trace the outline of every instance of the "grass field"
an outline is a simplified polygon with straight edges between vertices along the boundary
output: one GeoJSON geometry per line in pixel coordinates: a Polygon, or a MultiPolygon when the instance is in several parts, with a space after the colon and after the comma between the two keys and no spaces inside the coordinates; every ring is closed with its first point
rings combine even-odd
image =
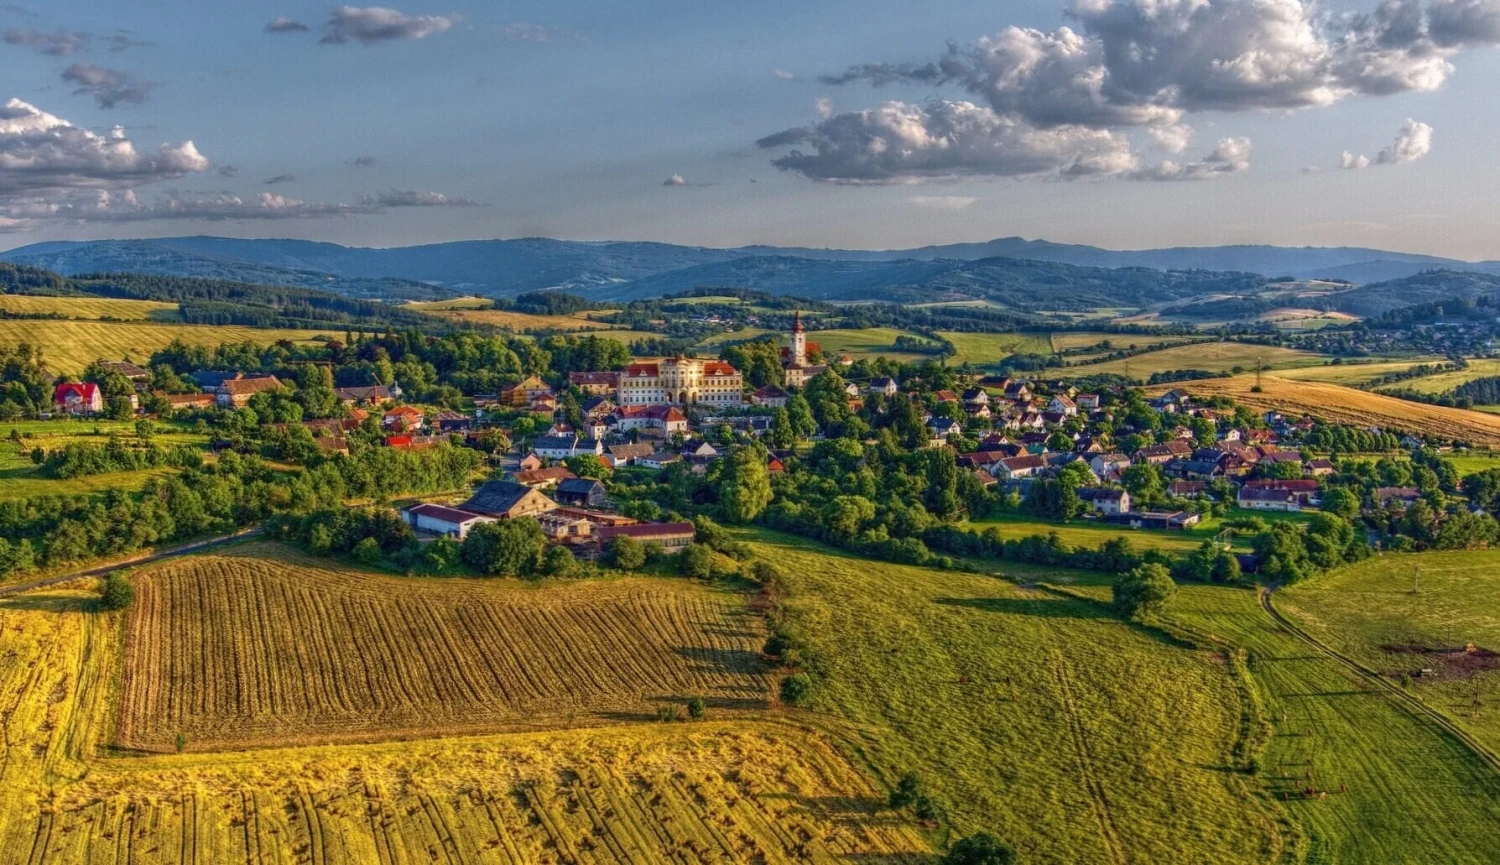
{"type": "MultiPolygon", "coordinates": [[[[1500,776],[1454,738],[1279,627],[1262,609],[1253,590],[1182,584],[1166,618],[1203,636],[1243,650],[1247,671],[1242,680],[1256,697],[1245,723],[1267,736],[1257,779],[1268,797],[1300,828],[1288,861],[1315,863],[1489,863],[1500,844],[1500,776]],[[1328,795],[1299,795],[1309,785],[1328,795]]],[[[1110,593],[1103,577],[1082,574],[1072,588],[1105,602],[1110,593]]]]}
{"type": "Polygon", "coordinates": [[[1274,410],[1296,415],[1308,414],[1329,421],[1368,427],[1373,426],[1432,435],[1444,438],[1460,438],[1491,447],[1500,443],[1500,415],[1428,405],[1322,382],[1294,381],[1275,376],[1263,376],[1261,393],[1251,392],[1256,380],[1253,374],[1221,379],[1206,379],[1153,388],[1152,393],[1176,387],[1195,394],[1229,396],[1241,404],[1260,411],[1274,410]]]}
{"type": "Polygon", "coordinates": [[[595,581],[539,590],[510,581],[414,581],[349,570],[272,545],[250,545],[233,554],[189,558],[141,571],[129,630],[119,741],[135,748],[163,750],[182,732],[198,747],[376,738],[393,734],[475,732],[652,717],[658,704],[700,696],[716,709],[766,708],[771,687],[758,656],[764,637],[736,594],[709,591],[687,582],[639,580],[595,581]]]}
{"type": "Polygon", "coordinates": [[[960,365],[967,363],[982,367],[997,366],[1002,359],[1015,353],[1050,354],[1052,350],[1048,335],[1041,333],[979,333],[939,331],[938,335],[952,343],[957,353],[950,359],[950,363],[960,365]]]}
{"type": "Polygon", "coordinates": [[[1447,392],[1467,382],[1484,377],[1500,376],[1500,359],[1488,358],[1470,359],[1468,369],[1449,372],[1408,380],[1392,387],[1407,388],[1425,393],[1438,394],[1447,392]]]}
{"type": "Polygon", "coordinates": [[[294,343],[309,342],[319,335],[343,338],[343,332],[290,329],[260,329],[234,325],[193,325],[160,323],[0,320],[0,343],[12,344],[25,342],[41,346],[48,369],[61,374],[77,374],[98,358],[116,360],[128,358],[138,363],[146,362],[152,353],[178,339],[190,345],[216,346],[222,343],[251,343],[264,346],[284,339],[294,343]]]}
{"type": "Polygon", "coordinates": [[[1416,364],[1441,362],[1443,358],[1431,357],[1416,357],[1402,360],[1380,360],[1368,362],[1349,362],[1283,370],[1276,372],[1279,377],[1295,380],[1321,382],[1356,387],[1364,386],[1382,376],[1405,372],[1416,364]]]}
{"type": "Polygon", "coordinates": [[[1049,337],[1053,351],[1060,351],[1091,347],[1108,340],[1116,349],[1125,348],[1131,345],[1144,345],[1164,343],[1172,344],[1190,341],[1199,337],[1187,336],[1163,336],[1140,334],[1097,332],[1055,332],[1049,337]]]}
{"type": "Polygon", "coordinates": [[[0,861],[41,863],[308,863],[352,865],[434,862],[529,865],[533,863],[754,862],[775,863],[926,862],[927,844],[908,824],[878,810],[882,795],[845,760],[828,737],[813,728],[782,722],[715,721],[365,745],[152,756],[105,750],[121,614],[99,614],[91,591],[55,588],[0,600],[0,693],[4,693],[4,737],[0,744],[0,861]]]}
{"type": "Polygon", "coordinates": [[[1212,342],[1175,346],[1105,363],[1077,366],[1056,370],[1057,376],[1068,377],[1109,373],[1124,375],[1127,371],[1132,378],[1143,379],[1156,372],[1183,369],[1197,369],[1212,372],[1229,372],[1235,367],[1254,369],[1259,358],[1267,369],[1313,365],[1322,362],[1322,355],[1291,349],[1234,342],[1212,342]]]}
{"type": "MultiPolygon", "coordinates": [[[[131,491],[140,489],[149,478],[172,472],[172,469],[162,468],[131,472],[119,472],[63,479],[49,477],[30,458],[31,450],[37,446],[50,451],[78,441],[103,445],[111,433],[118,434],[128,446],[136,442],[134,421],[50,420],[32,421],[0,422],[0,435],[8,436],[13,429],[26,436],[19,446],[7,440],[0,443],[0,500],[19,499],[42,495],[68,495],[97,493],[112,489],[131,491]]],[[[168,426],[159,423],[153,441],[165,447],[185,444],[205,446],[208,436],[193,433],[183,426],[168,426]]]]}
{"type": "Polygon", "coordinates": [[[904,362],[915,362],[935,356],[894,351],[892,347],[897,336],[906,335],[921,339],[920,335],[891,328],[870,328],[857,330],[849,329],[832,329],[807,332],[808,342],[817,342],[826,356],[835,357],[841,352],[847,352],[856,360],[881,356],[904,362]]]}
{"type": "Polygon", "coordinates": [[[569,315],[548,316],[506,310],[459,308],[428,310],[432,314],[451,319],[492,325],[513,330],[550,330],[569,331],[610,329],[610,325],[593,321],[584,313],[569,315]]]}
{"type": "MultiPolygon", "coordinates": [[[[1286,840],[1274,806],[1249,792],[1246,777],[1229,769],[1242,709],[1234,684],[1215,654],[1181,648],[1101,612],[1095,605],[1022,588],[995,577],[880,563],[839,554],[787,535],[756,534],[755,552],[780,566],[792,586],[788,611],[828,670],[827,681],[815,695],[814,710],[852,720],[865,730],[853,745],[885,779],[917,770],[959,832],[989,829],[1019,845],[1026,863],[1275,862],[1286,840]]],[[[1028,573],[1008,563],[995,563],[1007,572],[1028,573]]]]}
{"type": "Polygon", "coordinates": [[[747,327],[737,331],[721,333],[709,337],[699,344],[701,348],[715,347],[727,342],[739,342],[750,341],[768,335],[785,336],[778,332],[763,328],[747,327]]]}
{"type": "Polygon", "coordinates": [[[87,297],[52,297],[0,294],[0,310],[14,313],[41,314],[55,313],[75,319],[93,320],[107,318],[124,321],[133,320],[161,319],[175,316],[180,304],[167,302],[87,297]]]}
{"type": "Polygon", "coordinates": [[[1500,659],[1484,653],[1500,651],[1500,585],[1494,578],[1500,563],[1500,550],[1386,556],[1350,566],[1277,593],[1277,605],[1314,635],[1370,667],[1398,680],[1403,672],[1415,677],[1410,691],[1472,731],[1492,748],[1500,747],[1500,659]],[[1434,671],[1431,676],[1416,676],[1423,667],[1434,671]],[[1478,647],[1478,652],[1464,652],[1468,643],[1478,647]]]}
{"type": "Polygon", "coordinates": [[[1061,540],[1071,546],[1095,548],[1105,541],[1124,536],[1138,549],[1160,549],[1177,552],[1190,551],[1215,535],[1219,529],[1213,527],[1203,530],[1179,531],[1135,530],[1094,521],[1076,521],[1066,524],[1056,524],[1021,515],[1003,514],[968,523],[975,530],[997,529],[1005,539],[1057,532],[1061,540]]]}

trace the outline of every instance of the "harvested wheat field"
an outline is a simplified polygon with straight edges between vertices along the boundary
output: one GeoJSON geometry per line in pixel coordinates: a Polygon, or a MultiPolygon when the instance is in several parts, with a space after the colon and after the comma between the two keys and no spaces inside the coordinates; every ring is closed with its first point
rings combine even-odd
{"type": "Polygon", "coordinates": [[[1242,404],[1258,410],[1274,410],[1296,415],[1306,414],[1329,421],[1451,438],[1467,439],[1477,444],[1500,445],[1500,416],[1479,412],[1423,404],[1322,382],[1289,380],[1267,375],[1262,380],[1263,393],[1254,393],[1255,376],[1249,376],[1181,382],[1149,389],[1153,395],[1174,387],[1205,396],[1228,396],[1242,404]]]}
{"type": "Polygon", "coordinates": [[[403,579],[353,570],[269,544],[256,544],[230,554],[184,558],[137,573],[138,598],[129,618],[118,740],[134,749],[169,750],[181,732],[193,749],[542,728],[654,717],[657,705],[698,696],[717,709],[764,708],[771,688],[758,654],[765,636],[739,596],[682,581],[638,578],[532,586],[509,581],[403,579]]]}
{"type": "Polygon", "coordinates": [[[127,616],[97,612],[93,589],[52,588],[0,600],[0,863],[318,863],[322,865],[394,865],[398,863],[602,863],[763,862],[767,863],[926,862],[928,847],[911,826],[881,808],[881,795],[839,753],[825,732],[790,723],[734,720],[642,725],[415,742],[290,748],[241,753],[149,755],[98,750],[106,742],[119,632],[127,616]]]}

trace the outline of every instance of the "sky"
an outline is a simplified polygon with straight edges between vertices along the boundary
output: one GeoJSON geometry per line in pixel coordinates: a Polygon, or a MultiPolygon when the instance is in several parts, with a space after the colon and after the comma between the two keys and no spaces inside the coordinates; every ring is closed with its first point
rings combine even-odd
{"type": "Polygon", "coordinates": [[[508,237],[650,240],[710,246],[773,245],[894,248],[1019,236],[1124,249],[1252,243],[1366,246],[1471,259],[1500,259],[1500,166],[1494,158],[1500,139],[1500,0],[1389,0],[1376,4],[1287,0],[1024,0],[997,4],[946,0],[758,0],[754,3],[404,0],[396,7],[184,0],[24,0],[0,5],[0,249],[46,240],[195,235],[308,238],[369,247],[508,237]]]}

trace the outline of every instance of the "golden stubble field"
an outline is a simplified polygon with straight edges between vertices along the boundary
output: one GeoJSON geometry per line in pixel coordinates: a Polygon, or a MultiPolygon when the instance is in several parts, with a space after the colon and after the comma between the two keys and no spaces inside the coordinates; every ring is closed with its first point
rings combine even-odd
{"type": "MultiPolygon", "coordinates": [[[[91,587],[80,583],[0,600],[0,863],[467,863],[926,862],[930,848],[909,823],[880,808],[884,797],[842,755],[830,733],[766,712],[753,717],[718,711],[704,722],[622,724],[542,732],[296,747],[284,740],[275,748],[156,754],[116,746],[117,694],[124,633],[133,614],[98,612],[91,587]]],[[[214,639],[181,632],[200,654],[215,651],[214,639]]],[[[594,677],[623,677],[621,659],[612,659],[594,677]]],[[[557,620],[539,614],[536,624],[550,628],[557,620]]]]}

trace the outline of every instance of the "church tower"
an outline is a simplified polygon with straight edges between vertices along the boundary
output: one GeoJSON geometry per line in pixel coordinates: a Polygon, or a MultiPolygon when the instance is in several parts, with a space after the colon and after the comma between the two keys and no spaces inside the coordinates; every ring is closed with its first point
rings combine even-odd
{"type": "Polygon", "coordinates": [[[806,338],[804,328],[800,316],[800,309],[795,314],[791,335],[790,354],[790,367],[802,367],[807,365],[806,338]]]}

